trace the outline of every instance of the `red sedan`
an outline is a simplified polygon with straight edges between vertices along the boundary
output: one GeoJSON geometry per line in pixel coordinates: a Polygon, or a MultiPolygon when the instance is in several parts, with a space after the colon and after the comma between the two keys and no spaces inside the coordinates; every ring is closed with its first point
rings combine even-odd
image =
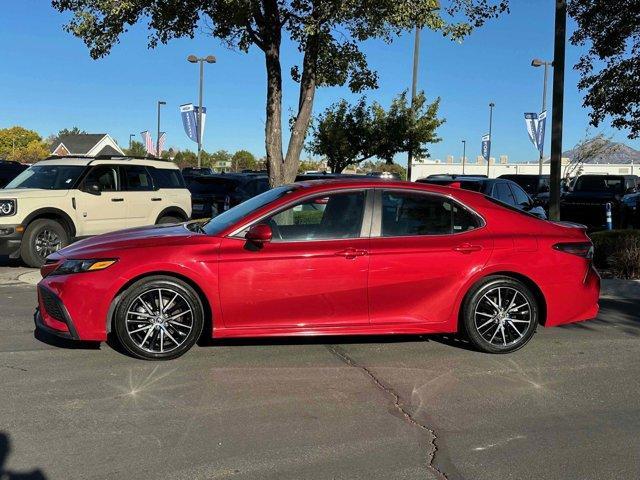
{"type": "Polygon", "coordinates": [[[545,221],[477,193],[456,188],[413,183],[360,180],[311,182],[279,187],[253,198],[203,224],[193,223],[132,229],[80,241],[50,256],[42,270],[43,280],[38,284],[39,307],[35,318],[38,328],[71,339],[104,341],[111,333],[131,355],[147,359],[170,359],[185,353],[205,331],[214,338],[232,337],[450,333],[463,331],[477,349],[493,353],[511,352],[529,342],[538,325],[551,326],[593,318],[597,315],[600,280],[592,265],[592,244],[581,226],[545,221]]]}

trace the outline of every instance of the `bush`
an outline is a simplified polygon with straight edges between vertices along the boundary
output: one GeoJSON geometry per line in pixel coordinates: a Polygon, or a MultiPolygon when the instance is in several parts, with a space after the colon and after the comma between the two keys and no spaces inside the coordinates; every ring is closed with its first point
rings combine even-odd
{"type": "Polygon", "coordinates": [[[640,230],[613,230],[592,233],[591,238],[593,242],[595,251],[594,256],[594,262],[596,266],[601,269],[609,269],[614,276],[622,278],[640,278],[640,230]]]}

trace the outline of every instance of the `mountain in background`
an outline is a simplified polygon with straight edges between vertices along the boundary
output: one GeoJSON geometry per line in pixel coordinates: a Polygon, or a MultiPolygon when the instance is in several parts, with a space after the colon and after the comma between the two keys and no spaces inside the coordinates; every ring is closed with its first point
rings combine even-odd
{"type": "Polygon", "coordinates": [[[570,150],[563,152],[562,156],[573,160],[582,156],[583,163],[590,164],[628,164],[632,163],[640,165],[640,151],[634,149],[622,143],[613,142],[601,136],[586,140],[570,150]]]}

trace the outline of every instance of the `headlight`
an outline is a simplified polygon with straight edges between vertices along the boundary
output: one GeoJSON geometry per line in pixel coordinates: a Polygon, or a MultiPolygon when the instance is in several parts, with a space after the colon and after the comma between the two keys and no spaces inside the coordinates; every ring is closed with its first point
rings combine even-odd
{"type": "Polygon", "coordinates": [[[118,260],[112,259],[87,259],[83,260],[67,260],[54,271],[50,275],[61,275],[87,272],[103,270],[114,264],[118,260]]]}
{"type": "Polygon", "coordinates": [[[2,199],[0,202],[0,216],[10,216],[16,214],[16,200],[12,199],[2,199]]]}

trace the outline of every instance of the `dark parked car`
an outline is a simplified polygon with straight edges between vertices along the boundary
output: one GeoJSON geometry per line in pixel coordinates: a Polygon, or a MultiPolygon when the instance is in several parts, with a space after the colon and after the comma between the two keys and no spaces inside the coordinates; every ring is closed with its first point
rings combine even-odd
{"type": "Polygon", "coordinates": [[[550,175],[520,174],[507,174],[497,177],[512,181],[516,183],[533,199],[534,203],[548,209],[550,185],[550,175]]]}
{"type": "Polygon", "coordinates": [[[563,195],[561,199],[560,210],[562,220],[584,224],[592,230],[606,228],[606,204],[611,203],[613,228],[624,227],[629,223],[628,216],[633,213],[626,205],[632,203],[630,198],[625,197],[632,195],[636,195],[638,191],[638,177],[634,175],[582,175],[575,180],[571,190],[563,195]]]}
{"type": "Polygon", "coordinates": [[[188,185],[195,177],[199,177],[205,175],[213,175],[215,172],[211,168],[207,167],[186,167],[182,169],[182,174],[186,184],[188,185]]]}
{"type": "Polygon", "coordinates": [[[249,174],[234,173],[230,174],[203,175],[194,177],[187,187],[192,194],[192,218],[204,218],[213,217],[269,189],[268,177],[263,174],[249,174]]]}
{"type": "Polygon", "coordinates": [[[442,185],[456,185],[463,189],[476,191],[498,200],[517,209],[525,211],[543,219],[547,218],[545,210],[540,206],[535,205],[530,196],[518,185],[510,180],[500,179],[491,179],[483,177],[440,176],[435,178],[429,177],[417,180],[417,182],[422,183],[442,185]]]}
{"type": "Polygon", "coordinates": [[[487,175],[479,174],[431,174],[426,177],[426,179],[441,179],[446,180],[450,179],[479,178],[488,178],[487,175]]]}
{"type": "Polygon", "coordinates": [[[18,162],[5,160],[0,160],[0,188],[3,188],[20,173],[28,168],[28,165],[22,164],[18,162]]]}

